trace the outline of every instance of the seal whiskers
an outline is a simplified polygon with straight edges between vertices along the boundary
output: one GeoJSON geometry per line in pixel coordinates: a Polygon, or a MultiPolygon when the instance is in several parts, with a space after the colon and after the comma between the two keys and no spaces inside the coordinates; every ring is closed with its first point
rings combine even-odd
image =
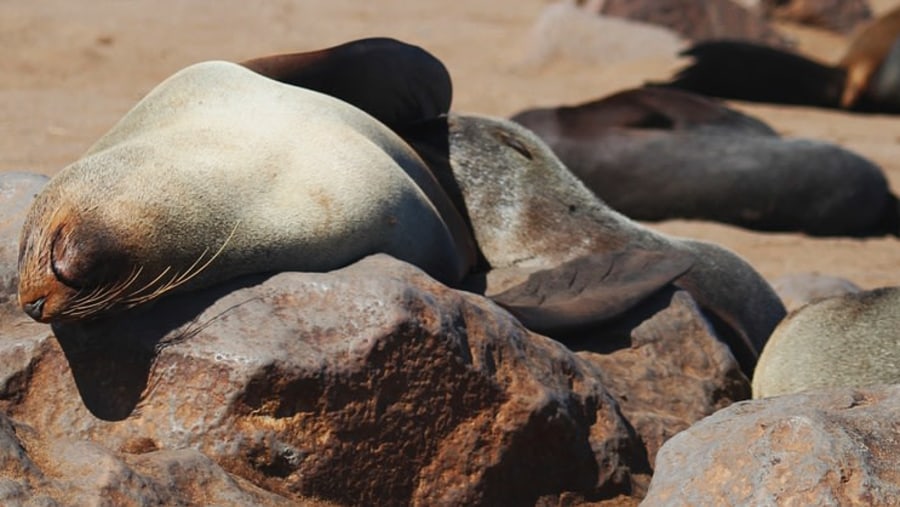
{"type": "Polygon", "coordinates": [[[128,309],[138,305],[157,298],[183,285],[191,280],[208,268],[216,258],[218,258],[233,237],[240,222],[236,223],[231,232],[217,251],[207,260],[201,265],[199,265],[210,249],[207,247],[187,269],[181,274],[176,273],[169,281],[147,294],[140,296],[136,295],[148,290],[170,270],[171,266],[166,267],[160,275],[140,289],[123,298],[122,302],[128,309]]]}

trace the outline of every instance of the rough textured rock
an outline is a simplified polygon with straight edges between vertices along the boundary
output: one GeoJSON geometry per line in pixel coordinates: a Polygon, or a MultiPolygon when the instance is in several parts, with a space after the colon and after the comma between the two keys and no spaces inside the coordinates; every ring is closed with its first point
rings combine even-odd
{"type": "Polygon", "coordinates": [[[762,0],[760,6],[766,17],[782,21],[788,21],[822,28],[843,33],[849,33],[856,27],[872,18],[872,11],[866,0],[762,0]]]}
{"type": "Polygon", "coordinates": [[[726,345],[719,340],[688,293],[679,290],[667,298],[668,306],[636,328],[631,334],[631,346],[608,354],[579,353],[598,366],[603,384],[616,397],[626,418],[633,425],[644,442],[646,454],[652,464],[659,448],[664,442],[696,421],[734,402],[750,398],[749,383],[726,345]]]}
{"type": "Polygon", "coordinates": [[[729,0],[605,0],[600,8],[599,13],[610,16],[618,16],[668,27],[686,38],[695,42],[711,39],[725,38],[749,40],[776,46],[789,47],[788,41],[775,30],[759,15],[729,0]]]}
{"type": "Polygon", "coordinates": [[[861,288],[852,282],[843,278],[816,273],[795,273],[797,274],[784,275],[772,280],[771,284],[773,288],[784,303],[787,310],[792,311],[814,300],[846,294],[859,292],[861,288]]]}
{"type": "Polygon", "coordinates": [[[29,344],[39,350],[24,369],[11,343],[0,352],[0,364],[20,367],[22,382],[10,382],[3,396],[4,411],[48,440],[86,440],[109,449],[196,449],[236,475],[277,494],[293,497],[314,496],[341,503],[418,504],[532,504],[540,497],[565,491],[579,492],[589,499],[628,493],[645,482],[649,470],[634,432],[622,418],[616,403],[600,384],[593,366],[550,339],[529,333],[505,312],[483,298],[447,289],[409,265],[381,255],[328,274],[285,273],[232,292],[235,287],[165,299],[147,314],[83,326],[55,328],[58,342],[47,338],[29,344]]]}
{"type": "Polygon", "coordinates": [[[900,447],[900,385],[862,390],[845,389],[805,393],[735,404],[697,423],[667,442],[656,457],[657,468],[643,506],[709,505],[896,505],[900,494],[900,471],[896,460],[900,447]]]}
{"type": "Polygon", "coordinates": [[[85,441],[39,439],[32,428],[12,423],[6,416],[0,415],[0,458],[3,464],[3,477],[0,481],[0,503],[5,506],[27,505],[44,506],[75,506],[86,505],[109,506],[170,505],[286,506],[297,504],[293,501],[265,491],[243,480],[231,476],[208,458],[193,450],[163,451],[117,454],[101,446],[85,441]]]}

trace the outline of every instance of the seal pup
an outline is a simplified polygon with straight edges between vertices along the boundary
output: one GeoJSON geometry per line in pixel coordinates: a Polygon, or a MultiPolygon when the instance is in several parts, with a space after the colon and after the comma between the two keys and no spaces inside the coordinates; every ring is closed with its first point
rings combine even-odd
{"type": "Polygon", "coordinates": [[[677,88],[718,97],[750,101],[789,104],[849,110],[863,112],[900,113],[900,80],[897,76],[900,72],[900,6],[873,21],[852,41],[844,55],[836,65],[829,65],[797,54],[752,43],[726,40],[710,41],[697,44],[686,50],[683,55],[692,57],[694,62],[682,70],[670,81],[652,85],[677,88]]]}
{"type": "MultiPolygon", "coordinates": [[[[387,118],[405,118],[395,132],[351,104],[316,92],[275,81],[236,64],[208,62],[181,71],[151,92],[80,160],[59,174],[36,200],[23,231],[20,255],[20,304],[38,320],[86,319],[152,301],[170,292],[205,287],[245,274],[287,270],[322,271],[344,266],[368,254],[381,251],[417,265],[447,284],[466,286],[485,271],[492,276],[486,292],[535,328],[550,331],[593,324],[614,317],[676,280],[733,332],[735,353],[748,375],[769,332],[784,311],[766,283],[741,259],[712,245],[675,241],[643,230],[597,201],[533,134],[507,121],[453,115],[410,122],[405,114],[388,113],[387,118]],[[532,281],[498,284],[495,279],[520,270],[532,281]],[[561,272],[582,282],[576,287],[551,283],[561,272]],[[450,208],[462,224],[457,228],[442,210],[450,208]],[[476,239],[481,261],[475,266],[471,236],[476,239]],[[141,193],[152,182],[152,194],[141,193]]],[[[303,77],[276,65],[268,71],[296,81],[303,77]]],[[[351,89],[345,99],[378,105],[351,89]]],[[[433,97],[399,90],[400,96],[433,97]]],[[[303,57],[280,60],[291,67],[303,57]]]]}
{"type": "Polygon", "coordinates": [[[900,382],[900,287],[889,287],[826,298],[811,303],[791,313],[778,325],[762,352],[752,380],[753,398],[763,398],[813,389],[833,387],[861,387],[878,384],[895,384],[900,382]]]}
{"type": "Polygon", "coordinates": [[[827,142],[781,138],[764,122],[729,108],[717,100],[675,89],[649,87],[626,90],[598,100],[572,106],[531,109],[515,114],[512,119],[538,134],[574,174],[611,207],[634,219],[654,221],[675,218],[711,220],[758,230],[775,231],[800,231],[815,235],[843,235],[860,236],[900,232],[897,203],[880,168],[859,155],[827,142]]]}

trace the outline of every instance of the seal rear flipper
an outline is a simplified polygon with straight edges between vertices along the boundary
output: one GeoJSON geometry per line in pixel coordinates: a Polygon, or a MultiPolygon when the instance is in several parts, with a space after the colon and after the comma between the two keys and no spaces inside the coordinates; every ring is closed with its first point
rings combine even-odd
{"type": "Polygon", "coordinates": [[[257,73],[281,82],[317,91],[334,97],[358,107],[393,129],[446,114],[449,110],[452,97],[452,86],[449,73],[440,61],[422,48],[389,38],[367,38],[316,51],[268,56],[245,61],[242,65],[257,73]]]}
{"type": "Polygon", "coordinates": [[[694,265],[695,260],[692,254],[675,251],[665,252],[631,249],[612,252],[591,254],[568,261],[556,267],[532,273],[524,282],[490,298],[508,310],[531,330],[553,337],[557,333],[588,327],[613,319],[637,305],[685,273],[694,265]]]}
{"type": "Polygon", "coordinates": [[[842,69],[825,65],[796,54],[762,45],[737,41],[720,40],[696,44],[681,54],[694,57],[694,62],[682,70],[669,82],[650,84],[656,86],[675,88],[717,97],[759,102],[840,108],[840,98],[846,78],[846,72],[842,69]]]}

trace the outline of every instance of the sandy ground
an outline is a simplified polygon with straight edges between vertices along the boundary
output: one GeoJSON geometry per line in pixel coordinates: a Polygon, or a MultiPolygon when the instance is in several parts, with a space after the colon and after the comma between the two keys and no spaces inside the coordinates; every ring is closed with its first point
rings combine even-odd
{"type": "MultiPolygon", "coordinates": [[[[172,0],[141,1],[135,0],[43,0],[32,2],[5,0],[0,7],[0,171],[25,170],[53,174],[79,156],[154,85],[179,68],[198,61],[213,59],[240,60],[269,53],[316,49],[367,36],[390,36],[426,47],[447,65],[455,81],[455,110],[507,116],[527,107],[581,102],[668,75],[681,63],[671,54],[605,64],[556,61],[539,68],[524,66],[532,27],[547,0],[467,0],[410,2],[403,0],[268,0],[264,2],[172,0]]],[[[770,279],[787,273],[816,272],[844,277],[864,287],[900,285],[900,244],[896,238],[856,239],[816,239],[797,234],[756,233],[718,224],[690,221],[671,221],[651,226],[670,233],[718,242],[740,253],[770,279]]],[[[883,167],[896,193],[900,193],[900,117],[858,115],[811,109],[734,103],[738,107],[767,121],[784,135],[830,140],[861,153],[883,167]]],[[[846,41],[842,37],[813,30],[784,27],[803,51],[827,61],[836,60],[846,41]]],[[[871,3],[878,13],[898,4],[898,0],[876,0],[871,3]]]]}

